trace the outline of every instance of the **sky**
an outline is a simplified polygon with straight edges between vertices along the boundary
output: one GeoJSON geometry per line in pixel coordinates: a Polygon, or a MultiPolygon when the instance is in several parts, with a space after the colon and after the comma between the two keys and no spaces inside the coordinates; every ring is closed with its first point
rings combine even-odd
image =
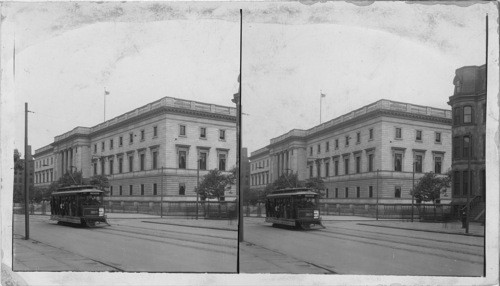
{"type": "Polygon", "coordinates": [[[34,151],[53,142],[55,136],[62,134],[78,126],[92,127],[104,121],[104,88],[111,93],[106,96],[106,119],[110,119],[166,96],[235,107],[231,100],[238,89],[239,59],[239,10],[215,3],[193,4],[169,3],[78,3],[62,2],[57,3],[4,3],[2,11],[2,38],[3,100],[14,99],[10,109],[4,104],[3,112],[12,113],[7,117],[15,128],[15,141],[13,145],[24,153],[24,103],[28,101],[29,115],[29,142],[34,151]],[[14,73],[14,42],[15,46],[15,78],[14,73]]]}
{"type": "MultiPolygon", "coordinates": [[[[320,92],[326,94],[322,101],[322,123],[381,99],[386,99],[448,109],[448,98],[452,95],[454,87],[452,83],[457,68],[468,65],[481,65],[485,63],[485,17],[488,9],[495,11],[494,5],[477,4],[468,6],[413,4],[398,2],[377,2],[370,5],[358,5],[342,2],[331,2],[306,5],[296,3],[272,3],[260,6],[244,17],[243,40],[243,87],[243,144],[251,152],[268,145],[271,139],[281,135],[294,128],[308,129],[320,124],[320,92]]],[[[495,17],[490,17],[490,28],[496,23],[495,17]]]]}
{"type": "Polygon", "coordinates": [[[456,69],[466,65],[482,65],[485,61],[485,14],[496,9],[490,4],[435,5],[395,2],[357,3],[304,1],[300,3],[246,3],[94,2],[4,3],[2,10],[2,110],[7,126],[14,128],[12,148],[22,149],[24,141],[24,102],[29,106],[29,142],[35,150],[53,142],[53,138],[78,126],[93,127],[104,120],[104,88],[111,93],[106,98],[106,119],[110,119],[166,96],[232,106],[231,97],[238,90],[239,58],[239,8],[243,9],[242,109],[242,145],[251,152],[269,144],[269,140],[295,128],[308,129],[320,123],[320,91],[326,95],[322,102],[322,122],[326,121],[383,98],[448,109],[447,101],[453,90],[452,80],[456,69]],[[15,78],[13,51],[15,43],[15,78]]]}

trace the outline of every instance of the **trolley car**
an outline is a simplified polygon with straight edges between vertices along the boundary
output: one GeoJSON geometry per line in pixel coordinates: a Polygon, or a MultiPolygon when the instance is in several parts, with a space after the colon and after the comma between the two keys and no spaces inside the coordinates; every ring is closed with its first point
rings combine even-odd
{"type": "Polygon", "coordinates": [[[271,222],[273,226],[284,225],[305,229],[310,229],[312,225],[317,225],[324,228],[321,222],[319,207],[319,194],[307,188],[290,188],[275,191],[266,196],[266,222],[271,222]]]}
{"type": "Polygon", "coordinates": [[[59,189],[51,194],[51,220],[59,221],[57,223],[63,222],[91,226],[95,226],[96,222],[103,222],[107,224],[104,205],[103,204],[103,191],[97,189],[93,186],[89,185],[82,185],[80,186],[72,186],[59,189]]]}

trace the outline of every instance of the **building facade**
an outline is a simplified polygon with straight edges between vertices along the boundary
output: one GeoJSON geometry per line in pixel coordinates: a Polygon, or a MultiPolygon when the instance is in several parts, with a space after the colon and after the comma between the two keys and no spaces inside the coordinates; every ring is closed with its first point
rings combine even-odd
{"type": "Polygon", "coordinates": [[[270,179],[270,165],[269,148],[265,147],[251,153],[249,171],[250,175],[249,180],[250,186],[250,190],[255,191],[259,191],[265,189],[266,185],[272,182],[270,179]]]}
{"type": "Polygon", "coordinates": [[[469,194],[470,199],[477,197],[484,202],[486,198],[486,175],[485,170],[486,136],[486,120],[487,116],[486,101],[486,65],[480,66],[467,66],[457,69],[453,83],[455,87],[454,93],[449,99],[448,104],[451,106],[453,113],[452,141],[453,151],[452,161],[453,181],[452,189],[454,201],[458,203],[464,203],[466,202],[469,185],[471,190],[469,194]],[[469,163],[471,172],[469,181],[469,163]]]}
{"type": "MultiPolygon", "coordinates": [[[[53,180],[58,180],[65,172],[80,171],[85,179],[96,175],[104,175],[108,177],[110,184],[108,201],[176,201],[196,200],[195,188],[198,181],[198,164],[200,181],[209,170],[216,169],[228,172],[236,165],[236,109],[229,107],[166,97],[92,127],[78,127],[55,138],[53,143],[37,150],[37,162],[53,157],[52,172],[53,180]]],[[[231,200],[235,199],[236,194],[234,185],[226,194],[227,199],[231,200]]],[[[41,162],[35,172],[46,172],[41,162]]]]}
{"type": "MultiPolygon", "coordinates": [[[[25,173],[27,173],[27,179],[28,189],[32,189],[34,186],[34,162],[30,145],[27,146],[28,153],[24,155],[24,159],[19,158],[19,163],[22,167],[22,169],[14,169],[14,199],[19,201],[19,197],[15,193],[23,195],[20,197],[24,197],[25,173]],[[27,171],[25,168],[25,162],[27,159],[27,171]]],[[[18,150],[14,151],[18,153],[18,150]]]]}
{"type": "MultiPolygon", "coordinates": [[[[318,176],[325,182],[325,200],[330,202],[349,203],[411,203],[413,184],[427,172],[445,173],[451,168],[451,111],[447,110],[386,100],[380,100],[307,130],[296,129],[271,140],[269,145],[251,154],[251,177],[267,170],[269,174],[269,183],[275,180],[282,174],[296,172],[300,181],[318,176]],[[259,169],[258,162],[269,162],[267,169],[259,169]]],[[[441,199],[441,203],[449,203],[452,195],[448,191],[441,199]]],[[[254,188],[261,186],[258,179],[250,181],[254,188]]]]}

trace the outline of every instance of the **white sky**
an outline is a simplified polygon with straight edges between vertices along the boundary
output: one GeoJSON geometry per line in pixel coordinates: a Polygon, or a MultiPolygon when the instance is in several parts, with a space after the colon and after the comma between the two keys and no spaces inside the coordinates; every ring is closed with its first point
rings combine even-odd
{"type": "MultiPolygon", "coordinates": [[[[481,65],[485,63],[485,15],[494,5],[477,4],[466,7],[451,5],[428,5],[386,2],[379,2],[364,7],[342,2],[329,2],[308,6],[296,3],[263,5],[244,19],[243,37],[243,112],[249,115],[243,115],[243,144],[251,152],[268,145],[270,139],[285,133],[294,128],[307,129],[319,124],[320,90],[327,95],[323,100],[322,117],[324,122],[378,100],[382,98],[448,109],[447,101],[454,91],[452,82],[457,68],[467,65],[481,65]]],[[[497,22],[490,16],[490,27],[497,22]]]]}
{"type": "Polygon", "coordinates": [[[229,106],[234,106],[231,100],[238,87],[237,79],[239,72],[239,10],[235,8],[218,7],[217,3],[194,4],[152,3],[65,3],[10,3],[5,5],[2,14],[5,18],[2,28],[2,66],[4,70],[3,94],[15,97],[15,110],[9,118],[16,127],[14,145],[24,153],[24,102],[28,102],[30,110],[36,112],[29,115],[29,142],[34,150],[53,142],[53,138],[78,126],[90,127],[103,122],[104,96],[104,87],[110,92],[106,101],[106,119],[110,119],[163,97],[168,96],[229,106]],[[14,34],[16,49],[16,74],[14,82],[12,73],[14,34]]]}

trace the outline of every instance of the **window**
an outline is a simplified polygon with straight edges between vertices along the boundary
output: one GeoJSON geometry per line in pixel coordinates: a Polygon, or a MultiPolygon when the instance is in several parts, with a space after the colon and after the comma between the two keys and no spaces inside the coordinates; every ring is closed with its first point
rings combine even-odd
{"type": "Polygon", "coordinates": [[[360,198],[360,187],[358,187],[360,186],[356,187],[356,197],[359,198],[360,198]]]}
{"type": "Polygon", "coordinates": [[[178,157],[179,169],[186,169],[186,159],[187,151],[181,150],[179,150],[178,153],[178,157]]]}
{"type": "Polygon", "coordinates": [[[155,152],[152,152],[152,169],[157,169],[158,156],[158,152],[157,151],[153,151],[155,152]]]}
{"type": "Polygon", "coordinates": [[[338,188],[335,188],[335,198],[338,198],[338,188]]]}
{"type": "Polygon", "coordinates": [[[140,140],[143,141],[145,140],[145,130],[141,130],[141,132],[140,130],[141,136],[140,140]]]}
{"type": "Polygon", "coordinates": [[[349,191],[347,186],[345,189],[345,198],[348,198],[349,194],[349,191]]]}
{"type": "Polygon", "coordinates": [[[317,146],[317,152],[318,154],[321,153],[321,146],[319,143],[317,146]]]}
{"type": "Polygon", "coordinates": [[[358,156],[356,158],[356,173],[360,173],[361,171],[361,158],[362,157],[358,156]]]}
{"type": "Polygon", "coordinates": [[[369,198],[372,198],[373,196],[373,186],[369,186],[369,198]]]}
{"type": "Polygon", "coordinates": [[[461,113],[460,115],[461,112],[460,107],[456,107],[455,109],[454,107],[453,114],[453,123],[454,125],[458,125],[462,122],[460,122],[461,115],[460,117],[461,113]]]}
{"type": "Polygon", "coordinates": [[[464,106],[463,111],[463,123],[472,123],[472,107],[470,106],[464,106]]]}
{"type": "Polygon", "coordinates": [[[103,160],[101,160],[101,174],[104,175],[105,175],[105,161],[103,160]]]}
{"type": "Polygon", "coordinates": [[[373,128],[369,129],[369,140],[372,140],[373,138],[373,128]]]}
{"type": "Polygon", "coordinates": [[[434,159],[435,164],[434,169],[434,173],[437,174],[441,174],[442,161],[442,157],[438,156],[437,155],[434,159]]]}
{"type": "Polygon", "coordinates": [[[141,196],[145,195],[144,194],[144,184],[141,184],[141,196]]]}
{"type": "Polygon", "coordinates": [[[103,142],[105,141],[101,142],[101,150],[104,151],[105,149],[105,142],[103,142]]]}
{"type": "Polygon", "coordinates": [[[327,141],[326,144],[325,150],[326,148],[325,152],[329,152],[329,141],[327,141]]]}
{"type": "Polygon", "coordinates": [[[356,143],[358,143],[358,145],[361,141],[361,139],[360,132],[357,132],[356,137],[356,143]]]}
{"type": "Polygon", "coordinates": [[[462,153],[463,158],[469,158],[469,153],[471,152],[470,145],[470,137],[468,136],[464,136],[463,139],[463,155],[462,153]]]}
{"type": "Polygon", "coordinates": [[[219,139],[221,140],[225,140],[225,130],[219,130],[219,139]]]}
{"type": "Polygon", "coordinates": [[[402,132],[401,128],[395,128],[395,139],[402,139],[402,132]]]}
{"type": "Polygon", "coordinates": [[[153,185],[153,195],[157,195],[157,185],[155,182],[153,185]]]}
{"type": "Polygon", "coordinates": [[[310,152],[309,151],[311,157],[313,154],[313,147],[311,146],[309,150],[310,152]]]}
{"type": "Polygon", "coordinates": [[[435,132],[435,143],[441,143],[441,133],[439,132],[435,132]]]}
{"type": "Polygon", "coordinates": [[[129,144],[132,144],[133,142],[133,133],[129,133],[129,144]]]}
{"type": "Polygon", "coordinates": [[[317,173],[317,177],[320,178],[321,176],[321,171],[320,164],[321,163],[317,162],[316,167],[317,173]]]}
{"type": "Polygon", "coordinates": [[[455,171],[453,177],[453,196],[456,197],[460,196],[460,173],[459,171],[455,171]]]}
{"type": "Polygon", "coordinates": [[[97,151],[97,144],[94,144],[94,153],[98,152],[97,151]]]}
{"type": "Polygon", "coordinates": [[[133,172],[133,164],[134,166],[133,161],[133,155],[132,155],[128,157],[129,163],[129,172],[133,172]]]}
{"type": "Polygon", "coordinates": [[[120,136],[119,139],[119,146],[121,147],[123,144],[123,136],[120,136]]]}
{"type": "Polygon", "coordinates": [[[329,177],[329,162],[326,162],[325,165],[325,177],[329,177]]]}
{"type": "Polygon", "coordinates": [[[114,148],[113,139],[110,139],[110,150],[114,148]]]}
{"type": "Polygon", "coordinates": [[[339,164],[338,165],[339,161],[337,160],[335,160],[334,163],[334,172],[335,176],[338,176],[338,172],[339,174],[338,170],[339,164]]]}
{"type": "Polygon", "coordinates": [[[179,128],[179,136],[186,136],[186,126],[184,125],[180,125],[179,128]]]}
{"type": "Polygon", "coordinates": [[[185,195],[185,183],[179,183],[179,195],[185,195]]]}
{"type": "Polygon", "coordinates": [[[373,171],[373,166],[374,154],[369,154],[368,157],[368,171],[371,172],[373,171]]]}
{"type": "Polygon", "coordinates": [[[133,185],[129,185],[129,195],[132,196],[133,194],[133,185]]]}
{"type": "Polygon", "coordinates": [[[219,170],[221,171],[225,171],[226,169],[226,154],[222,153],[219,153],[218,158],[219,156],[218,160],[219,162],[218,166],[219,164],[219,170]]]}
{"type": "Polygon", "coordinates": [[[344,168],[346,176],[348,173],[349,175],[349,158],[344,158],[344,168]]]}
{"type": "Polygon", "coordinates": [[[199,169],[202,170],[206,170],[207,168],[207,153],[205,152],[200,152],[199,155],[199,169]]]}
{"type": "Polygon", "coordinates": [[[394,170],[397,171],[401,172],[402,170],[402,154],[400,153],[395,153],[394,156],[394,170]]]}
{"type": "Polygon", "coordinates": [[[145,154],[140,154],[140,169],[142,172],[145,168],[145,154]]]}
{"type": "Polygon", "coordinates": [[[349,141],[350,137],[349,136],[345,136],[345,145],[346,147],[349,146],[349,141]]]}
{"type": "Polygon", "coordinates": [[[200,138],[206,138],[206,128],[204,127],[200,127],[200,138]]]}
{"type": "Polygon", "coordinates": [[[309,175],[311,179],[313,176],[313,167],[311,164],[309,167],[309,175]]]}
{"type": "Polygon", "coordinates": [[[157,126],[154,126],[153,129],[153,138],[158,136],[158,131],[157,133],[158,129],[157,126]]]}
{"type": "Polygon", "coordinates": [[[122,173],[123,171],[123,158],[120,157],[118,160],[119,165],[118,168],[118,173],[122,173]]]}
{"type": "Polygon", "coordinates": [[[461,146],[460,147],[461,140],[459,136],[457,136],[453,138],[453,155],[454,159],[459,158],[460,158],[460,154],[461,146]]]}
{"type": "Polygon", "coordinates": [[[110,186],[110,196],[113,196],[113,186],[110,186]]]}
{"type": "Polygon", "coordinates": [[[122,186],[119,186],[119,195],[122,196],[123,195],[122,190],[122,186]]]}
{"type": "Polygon", "coordinates": [[[415,140],[418,141],[422,141],[422,131],[420,130],[416,130],[416,136],[415,140]]]}
{"type": "Polygon", "coordinates": [[[113,174],[114,162],[113,158],[112,160],[111,158],[109,161],[109,174],[113,174]]]}
{"type": "Polygon", "coordinates": [[[468,172],[466,169],[464,172],[463,170],[462,181],[463,179],[462,190],[463,190],[462,192],[463,196],[466,196],[468,192],[468,172]]]}
{"type": "Polygon", "coordinates": [[[94,173],[93,171],[94,175],[97,175],[97,163],[93,163],[93,167],[94,173]]]}
{"type": "Polygon", "coordinates": [[[415,172],[420,173],[422,172],[422,157],[423,159],[422,155],[415,155],[414,161],[415,159],[414,164],[415,172]]]}
{"type": "Polygon", "coordinates": [[[395,186],[395,198],[401,198],[401,187],[399,186],[395,186]]]}
{"type": "Polygon", "coordinates": [[[335,149],[338,149],[339,147],[339,140],[337,139],[335,139],[335,149]]]}

